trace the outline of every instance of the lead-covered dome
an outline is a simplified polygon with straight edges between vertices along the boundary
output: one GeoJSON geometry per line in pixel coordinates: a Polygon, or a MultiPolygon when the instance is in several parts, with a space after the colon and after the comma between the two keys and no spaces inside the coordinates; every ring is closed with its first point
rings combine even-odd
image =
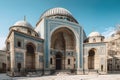
{"type": "Polygon", "coordinates": [[[46,12],[42,14],[41,18],[48,16],[60,14],[63,15],[67,15],[72,17],[72,15],[67,9],[59,7],[55,8],[53,8],[46,11],[44,11],[46,12]]]}
{"type": "Polygon", "coordinates": [[[65,19],[72,22],[78,23],[76,20],[68,10],[64,8],[58,7],[57,8],[53,8],[46,11],[41,15],[40,20],[41,20],[46,17],[50,18],[54,18],[53,19],[55,18],[60,19],[65,19]]]}
{"type": "Polygon", "coordinates": [[[24,27],[33,28],[31,24],[29,22],[25,21],[18,21],[12,26],[19,26],[24,27]]]}
{"type": "Polygon", "coordinates": [[[28,35],[35,36],[33,37],[38,37],[39,35],[38,34],[34,29],[30,23],[24,20],[20,21],[18,21],[14,24],[12,24],[14,25],[9,28],[10,32],[12,30],[14,30],[18,32],[24,33],[28,35]]]}
{"type": "Polygon", "coordinates": [[[103,36],[98,32],[92,32],[87,36],[90,37],[94,37],[103,36]]]}

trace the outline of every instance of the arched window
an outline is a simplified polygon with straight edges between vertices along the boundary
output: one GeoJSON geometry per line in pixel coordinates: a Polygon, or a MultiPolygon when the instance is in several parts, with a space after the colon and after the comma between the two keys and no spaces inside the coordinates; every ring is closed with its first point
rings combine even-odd
{"type": "Polygon", "coordinates": [[[70,53],[67,54],[70,56],[70,53]]]}
{"type": "Polygon", "coordinates": [[[103,65],[101,65],[101,71],[103,71],[103,65]]]}
{"type": "Polygon", "coordinates": [[[102,37],[101,39],[101,43],[103,41],[102,37]]]}
{"type": "Polygon", "coordinates": [[[17,43],[18,47],[21,47],[21,42],[19,40],[17,43]]]}
{"type": "Polygon", "coordinates": [[[27,53],[29,54],[33,54],[34,52],[34,47],[31,45],[27,45],[27,53]]]}
{"type": "Polygon", "coordinates": [[[117,70],[119,70],[119,65],[117,65],[117,70]]]}
{"type": "Polygon", "coordinates": [[[93,42],[96,42],[96,39],[94,37],[93,42]]]}
{"type": "Polygon", "coordinates": [[[53,61],[51,57],[50,60],[50,64],[53,64],[53,61]]]}
{"type": "Polygon", "coordinates": [[[31,34],[31,32],[28,28],[28,34],[31,34]]]}
{"type": "Polygon", "coordinates": [[[68,59],[68,65],[70,65],[70,59],[68,59]]]}

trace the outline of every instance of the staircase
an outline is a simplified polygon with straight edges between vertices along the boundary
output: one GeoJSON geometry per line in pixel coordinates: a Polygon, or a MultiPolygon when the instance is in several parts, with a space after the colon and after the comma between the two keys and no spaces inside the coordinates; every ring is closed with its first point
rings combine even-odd
{"type": "Polygon", "coordinates": [[[42,76],[42,72],[28,72],[27,77],[37,77],[42,76]]]}
{"type": "Polygon", "coordinates": [[[67,70],[57,70],[55,73],[55,75],[59,76],[63,75],[61,76],[70,75],[71,73],[71,72],[67,70]]]}

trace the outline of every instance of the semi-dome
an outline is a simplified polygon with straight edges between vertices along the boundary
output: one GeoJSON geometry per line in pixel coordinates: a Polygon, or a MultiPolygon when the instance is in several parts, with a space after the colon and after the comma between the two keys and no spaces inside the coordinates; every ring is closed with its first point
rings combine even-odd
{"type": "Polygon", "coordinates": [[[99,32],[91,32],[88,37],[95,37],[102,36],[99,32]]]}
{"type": "Polygon", "coordinates": [[[29,22],[25,21],[18,21],[12,26],[24,26],[22,27],[34,28],[32,26],[29,22]]]}
{"type": "Polygon", "coordinates": [[[50,18],[53,17],[51,18],[55,17],[53,18],[65,19],[72,22],[78,23],[76,20],[68,10],[64,8],[58,7],[54,8],[53,8],[46,11],[41,15],[40,20],[44,18],[44,17],[48,17],[50,18]],[[64,17],[63,18],[63,16],[64,16],[64,17]]]}

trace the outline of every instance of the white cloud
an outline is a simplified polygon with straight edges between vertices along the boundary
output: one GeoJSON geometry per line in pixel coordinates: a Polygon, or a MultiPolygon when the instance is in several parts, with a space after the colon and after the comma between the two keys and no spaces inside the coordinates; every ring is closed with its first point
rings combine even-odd
{"type": "Polygon", "coordinates": [[[5,47],[5,43],[6,37],[0,37],[0,50],[3,50],[5,47]]]}
{"type": "Polygon", "coordinates": [[[113,27],[109,27],[104,29],[106,30],[103,32],[102,31],[102,35],[106,37],[107,38],[111,36],[111,35],[115,33],[115,28],[113,27]]]}

